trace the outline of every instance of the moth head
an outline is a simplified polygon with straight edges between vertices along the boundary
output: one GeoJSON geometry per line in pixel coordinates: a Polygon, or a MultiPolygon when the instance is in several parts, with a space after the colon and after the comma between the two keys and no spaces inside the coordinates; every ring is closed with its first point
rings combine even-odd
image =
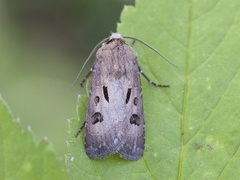
{"type": "Polygon", "coordinates": [[[119,39],[123,40],[123,38],[121,34],[117,33],[112,33],[110,37],[109,36],[109,41],[113,40],[114,39],[119,39]]]}

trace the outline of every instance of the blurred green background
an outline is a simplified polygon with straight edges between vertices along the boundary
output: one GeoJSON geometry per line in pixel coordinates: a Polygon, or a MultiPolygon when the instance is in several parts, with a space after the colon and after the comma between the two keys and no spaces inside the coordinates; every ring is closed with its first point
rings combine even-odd
{"type": "MultiPolygon", "coordinates": [[[[67,152],[66,144],[68,127],[67,126],[67,119],[76,118],[76,102],[78,93],[86,93],[84,88],[80,88],[79,84],[84,77],[80,77],[73,89],[69,90],[81,67],[94,46],[101,40],[110,35],[110,32],[115,32],[120,15],[124,5],[134,5],[134,0],[103,0],[73,1],[53,0],[31,1],[23,0],[19,1],[13,0],[0,0],[0,93],[7,102],[15,118],[19,117],[23,127],[30,126],[37,142],[41,139],[46,136],[53,145],[58,155],[63,157],[63,154],[67,152]]],[[[82,75],[85,76],[93,63],[89,63],[82,75]]]]}

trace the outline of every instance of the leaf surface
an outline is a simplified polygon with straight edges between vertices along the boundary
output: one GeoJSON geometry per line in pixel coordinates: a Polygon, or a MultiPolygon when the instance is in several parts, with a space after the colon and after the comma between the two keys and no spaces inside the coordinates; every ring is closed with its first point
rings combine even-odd
{"type": "Polygon", "coordinates": [[[9,109],[3,99],[0,96],[0,179],[58,179],[67,179],[67,175],[56,156],[56,155],[47,139],[42,140],[38,145],[34,140],[30,127],[29,126],[28,130],[24,129],[20,126],[19,119],[14,119],[9,109]]]}
{"type": "Polygon", "coordinates": [[[138,161],[128,161],[120,158],[116,155],[100,160],[89,160],[85,153],[83,133],[77,140],[74,135],[85,119],[87,104],[86,96],[81,96],[78,106],[81,124],[76,120],[70,120],[70,136],[69,149],[70,153],[66,160],[71,173],[75,177],[106,179],[129,179],[133,178],[150,179],[225,179],[230,178],[235,179],[240,176],[240,120],[240,75],[239,46],[240,38],[239,34],[240,28],[240,1],[214,0],[192,1],[182,0],[178,1],[168,0],[160,0],[143,1],[137,0],[135,7],[129,6],[125,7],[121,17],[121,22],[118,27],[118,32],[124,35],[130,35],[145,41],[159,51],[180,69],[173,67],[153,52],[139,43],[135,43],[133,47],[138,53],[138,62],[145,73],[152,80],[161,84],[169,84],[171,88],[156,88],[142,78],[144,109],[146,125],[146,140],[144,157],[138,161]]]}

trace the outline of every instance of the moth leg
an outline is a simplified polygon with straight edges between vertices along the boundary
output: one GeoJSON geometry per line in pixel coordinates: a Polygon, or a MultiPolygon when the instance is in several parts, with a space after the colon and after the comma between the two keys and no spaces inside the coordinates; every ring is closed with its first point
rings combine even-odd
{"type": "Polygon", "coordinates": [[[76,138],[81,132],[85,125],[86,121],[85,120],[82,126],[81,126],[75,135],[76,138]]]}
{"type": "Polygon", "coordinates": [[[132,43],[131,44],[132,47],[135,43],[136,41],[136,39],[133,39],[132,43]]]}
{"type": "Polygon", "coordinates": [[[82,81],[80,84],[81,87],[83,87],[83,85],[89,77],[91,74],[93,70],[92,67],[86,76],[82,81]]]}
{"type": "Polygon", "coordinates": [[[148,82],[153,85],[157,87],[171,87],[168,85],[164,85],[158,84],[154,82],[149,78],[147,76],[140,67],[141,66],[138,66],[139,70],[139,71],[148,82]]]}

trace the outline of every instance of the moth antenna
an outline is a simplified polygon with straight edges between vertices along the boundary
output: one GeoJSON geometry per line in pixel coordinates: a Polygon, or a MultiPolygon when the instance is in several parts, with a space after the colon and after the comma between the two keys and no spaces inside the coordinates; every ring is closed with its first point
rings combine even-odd
{"type": "Polygon", "coordinates": [[[166,61],[170,64],[177,68],[178,69],[179,69],[176,65],[163,56],[161,53],[151,46],[145,42],[137,38],[129,36],[123,36],[123,38],[129,39],[133,39],[131,40],[137,41],[148,47],[148,48],[152,50],[156,53],[166,61]]]}
{"type": "Polygon", "coordinates": [[[99,42],[93,49],[86,60],[85,61],[76,78],[72,84],[70,88],[71,90],[72,88],[79,78],[83,70],[87,63],[93,55],[101,45],[109,40],[109,36],[108,38],[106,38],[99,42]]]}

